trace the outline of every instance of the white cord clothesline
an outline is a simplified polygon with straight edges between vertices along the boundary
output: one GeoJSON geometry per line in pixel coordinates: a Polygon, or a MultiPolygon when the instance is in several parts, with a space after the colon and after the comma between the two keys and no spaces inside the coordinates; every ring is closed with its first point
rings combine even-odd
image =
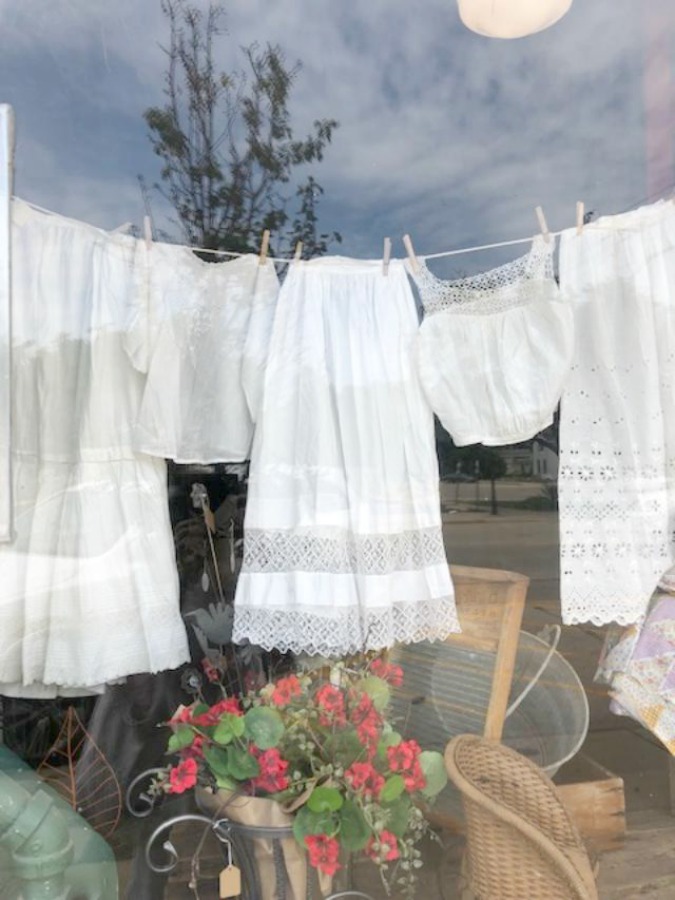
{"type": "MultiPolygon", "coordinates": [[[[532,242],[534,236],[527,237],[456,249],[430,254],[415,253],[415,257],[426,260],[437,259],[513,246],[528,244],[532,242]]],[[[218,250],[182,244],[171,244],[173,246],[199,253],[235,258],[251,255],[253,251],[245,253],[232,251],[218,250]]],[[[265,231],[263,237],[263,248],[261,252],[261,257],[281,265],[286,265],[298,261],[299,257],[297,251],[293,257],[274,257],[267,255],[266,248],[269,241],[269,232],[265,231]]],[[[549,232],[547,228],[541,207],[537,207],[536,213],[545,238],[552,239],[562,235],[566,229],[549,232]]],[[[655,198],[645,198],[624,210],[620,214],[636,209],[645,203],[655,202],[655,198]]],[[[52,215],[61,215],[32,202],[26,201],[37,210],[52,215]]],[[[596,229],[601,227],[598,221],[584,223],[582,227],[596,229]]],[[[577,208],[578,220],[580,211],[583,217],[583,204],[578,203],[577,208]]],[[[390,238],[385,238],[385,247],[391,246],[390,238]]],[[[577,220],[577,232],[581,231],[581,224],[577,220]]],[[[406,246],[406,239],[410,240],[406,234],[403,239],[406,246]]],[[[104,233],[106,229],[97,229],[104,233]]]]}
{"type": "MultiPolygon", "coordinates": [[[[419,258],[428,260],[457,255],[504,247],[531,243],[534,237],[530,237],[471,247],[458,249],[432,254],[417,254],[419,258]]],[[[232,257],[241,257],[249,254],[227,251],[215,250],[187,245],[175,245],[195,252],[232,257]]],[[[270,261],[280,264],[290,264],[297,260],[293,257],[286,257],[282,258],[267,256],[270,261]]],[[[549,232],[551,237],[558,237],[563,231],[549,232]]]]}
{"type": "MultiPolygon", "coordinates": [[[[441,252],[433,254],[417,254],[423,259],[428,260],[448,257],[475,252],[531,243],[534,237],[530,237],[499,242],[441,252]]],[[[562,231],[547,233],[552,237],[556,237],[562,234],[562,231]]]]}
{"type": "MultiPolygon", "coordinates": [[[[456,249],[430,254],[416,254],[417,257],[426,260],[437,259],[507,247],[527,244],[531,243],[536,235],[531,235],[527,237],[456,249]]],[[[196,247],[189,245],[175,245],[198,252],[231,257],[240,257],[250,254],[196,247]]],[[[272,262],[284,265],[288,265],[298,260],[297,254],[293,257],[277,257],[265,256],[272,262]]],[[[563,234],[566,229],[555,231],[546,231],[545,236],[550,239],[556,238],[563,234]]],[[[647,202],[652,202],[648,199],[644,199],[622,211],[622,214],[636,208],[647,202]]],[[[597,229],[602,227],[596,222],[588,222],[582,227],[597,229]]],[[[390,239],[385,238],[385,242],[390,239]]]]}
{"type": "MultiPolygon", "coordinates": [[[[421,259],[434,259],[486,250],[531,243],[534,237],[529,237],[470,247],[451,250],[433,254],[417,254],[421,259]]],[[[203,253],[234,258],[252,255],[253,251],[247,253],[232,251],[219,250],[191,245],[172,243],[172,246],[190,250],[196,253],[203,253]]],[[[296,257],[273,257],[269,255],[265,257],[276,264],[289,264],[296,261],[296,257]]],[[[41,206],[31,201],[25,201],[36,210],[51,215],[55,215],[67,218],[56,212],[41,206]]],[[[552,238],[561,235],[562,231],[548,233],[552,238]]],[[[104,229],[93,226],[89,226],[95,228],[103,233],[107,233],[104,229]]],[[[131,223],[125,223],[118,231],[126,227],[130,227],[131,223]]]]}

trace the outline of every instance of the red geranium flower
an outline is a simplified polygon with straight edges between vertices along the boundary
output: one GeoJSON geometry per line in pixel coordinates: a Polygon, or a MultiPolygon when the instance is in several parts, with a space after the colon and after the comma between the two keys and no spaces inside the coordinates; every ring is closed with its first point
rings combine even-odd
{"type": "Polygon", "coordinates": [[[186,759],[194,757],[197,758],[203,758],[204,754],[203,749],[204,741],[204,737],[200,735],[196,735],[191,745],[182,749],[180,753],[181,758],[186,759]]]}
{"type": "Polygon", "coordinates": [[[181,762],[170,770],[169,777],[169,792],[177,794],[182,793],[196,785],[198,766],[197,761],[193,758],[188,758],[181,762]]]}
{"type": "Polygon", "coordinates": [[[274,793],[285,790],[290,782],[286,773],[290,763],[282,758],[278,749],[274,748],[261,751],[252,746],[251,753],[257,758],[260,769],[260,774],[251,780],[252,785],[258,789],[270,793],[274,793]]]}
{"type": "Polygon", "coordinates": [[[309,861],[311,865],[327,875],[332,876],[341,868],[338,862],[340,848],[337,839],[324,834],[306,836],[304,840],[308,851],[309,861]]]}
{"type": "Polygon", "coordinates": [[[371,663],[370,667],[372,674],[388,682],[394,687],[400,687],[403,682],[403,669],[397,665],[388,663],[381,658],[377,658],[371,663]]]}
{"type": "Polygon", "coordinates": [[[414,740],[408,740],[387,748],[387,755],[390,767],[393,772],[408,771],[418,759],[421,751],[419,744],[414,740]]]}
{"type": "Polygon", "coordinates": [[[422,771],[419,759],[421,749],[418,743],[412,739],[387,748],[387,756],[391,771],[401,773],[404,779],[406,790],[410,792],[422,789],[426,784],[426,779],[422,771]]]}
{"type": "Polygon", "coordinates": [[[421,768],[419,761],[415,761],[410,772],[403,774],[404,781],[406,790],[411,793],[415,791],[423,789],[426,785],[426,778],[421,768]]]}
{"type": "Polygon", "coordinates": [[[343,726],[346,723],[344,694],[339,688],[331,684],[324,684],[316,691],[315,700],[317,704],[323,713],[320,717],[320,725],[327,727],[333,725],[343,726]]]}
{"type": "Polygon", "coordinates": [[[170,720],[170,724],[182,724],[191,723],[192,709],[191,707],[183,707],[182,709],[178,710],[170,720]]]}
{"type": "Polygon", "coordinates": [[[236,698],[232,697],[222,700],[210,707],[208,711],[197,716],[192,719],[192,724],[203,727],[207,727],[215,725],[219,722],[221,715],[228,714],[239,716],[243,715],[239,702],[236,698]]]}
{"type": "Polygon", "coordinates": [[[351,721],[355,725],[358,738],[370,757],[374,755],[380,735],[382,720],[369,695],[362,693],[357,705],[352,712],[351,721]]]}
{"type": "Polygon", "coordinates": [[[383,830],[376,836],[371,837],[365,851],[370,858],[377,862],[388,862],[399,858],[399,852],[397,838],[391,831],[383,830]]]}
{"type": "Polygon", "coordinates": [[[284,707],[290,704],[293,698],[301,695],[302,691],[301,685],[299,680],[296,675],[292,675],[279,679],[276,683],[274,691],[271,696],[271,703],[279,707],[284,707]]]}
{"type": "Polygon", "coordinates": [[[345,771],[345,777],[351,788],[356,792],[362,793],[366,799],[378,799],[385,782],[384,778],[374,767],[371,762],[355,762],[345,771]]]}

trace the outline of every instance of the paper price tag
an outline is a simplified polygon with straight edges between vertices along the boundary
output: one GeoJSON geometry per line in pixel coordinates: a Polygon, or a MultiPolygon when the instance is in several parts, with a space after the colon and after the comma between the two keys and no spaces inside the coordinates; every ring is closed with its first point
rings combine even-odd
{"type": "Polygon", "coordinates": [[[241,873],[239,868],[233,865],[229,865],[220,872],[219,881],[219,894],[221,899],[237,897],[241,894],[241,873]]]}

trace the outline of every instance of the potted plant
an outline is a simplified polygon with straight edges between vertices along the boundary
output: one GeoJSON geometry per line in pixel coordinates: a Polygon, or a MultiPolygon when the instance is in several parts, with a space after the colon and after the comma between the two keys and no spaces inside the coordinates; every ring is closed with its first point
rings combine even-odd
{"type": "MultiPolygon", "coordinates": [[[[389,712],[390,690],[402,682],[402,670],[379,656],[338,663],[329,668],[287,675],[240,696],[227,696],[210,705],[199,701],[179,709],[170,722],[168,752],[176,757],[152,787],[155,792],[181,793],[193,789],[201,793],[201,804],[233,820],[251,824],[292,827],[293,838],[284,842],[284,856],[292,894],[303,900],[302,874],[307,864],[318,872],[324,893],[330,893],[330,880],[342,867],[345,854],[364,853],[379,869],[387,893],[395,885],[413,897],[416,872],[422,865],[418,843],[429,828],[420,807],[427,804],[448,782],[441,753],[422,750],[414,740],[403,740],[389,712]]],[[[210,681],[216,681],[219,673],[210,660],[205,667],[210,681]]],[[[269,882],[269,873],[262,873],[261,882],[269,882]]]]}

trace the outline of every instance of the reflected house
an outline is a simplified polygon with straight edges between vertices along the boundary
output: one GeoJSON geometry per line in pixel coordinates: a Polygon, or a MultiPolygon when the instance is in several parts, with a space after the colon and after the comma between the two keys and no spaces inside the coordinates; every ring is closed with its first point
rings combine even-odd
{"type": "Polygon", "coordinates": [[[551,447],[534,440],[532,443],[532,474],[545,480],[557,480],[559,460],[558,456],[551,447]]]}
{"type": "Polygon", "coordinates": [[[524,442],[495,449],[506,464],[506,476],[517,477],[532,477],[544,480],[556,480],[558,471],[558,455],[549,442],[541,441],[535,438],[524,442]]]}
{"type": "Polygon", "coordinates": [[[559,410],[556,410],[552,422],[533,438],[526,441],[496,449],[506,464],[506,475],[514,477],[532,477],[548,481],[556,481],[558,476],[559,420],[559,410]]]}
{"type": "Polygon", "coordinates": [[[523,477],[531,477],[533,474],[533,440],[529,440],[523,442],[498,448],[495,448],[506,465],[506,476],[523,477]]]}

